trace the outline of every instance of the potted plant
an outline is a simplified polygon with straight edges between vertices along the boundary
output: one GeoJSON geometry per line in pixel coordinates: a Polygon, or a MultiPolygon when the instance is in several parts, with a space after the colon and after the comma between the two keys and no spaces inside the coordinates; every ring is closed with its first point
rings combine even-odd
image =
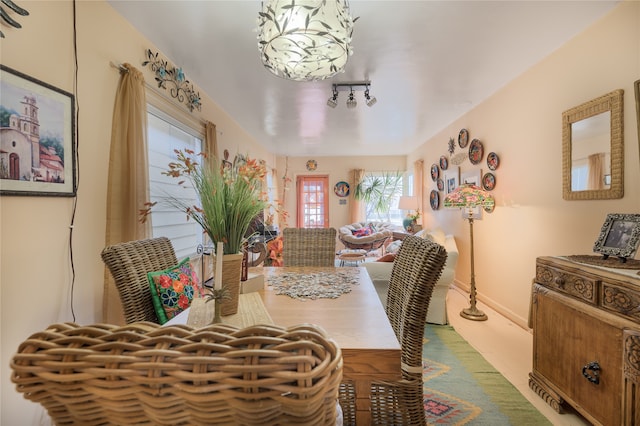
{"type": "MultiPolygon", "coordinates": [[[[266,167],[255,159],[244,158],[228,167],[216,167],[220,162],[215,158],[209,163],[200,164],[194,152],[190,150],[175,150],[177,161],[169,163],[168,170],[162,173],[180,180],[179,185],[186,187],[191,185],[198,195],[199,204],[193,205],[175,196],[167,196],[161,201],[186,213],[188,218],[197,221],[216,248],[221,241],[223,245],[224,260],[222,280],[231,297],[230,301],[222,303],[222,315],[228,315],[237,312],[238,290],[232,286],[239,286],[243,255],[242,251],[248,228],[253,219],[267,206],[262,189],[262,182],[266,174],[266,167]],[[233,261],[233,267],[228,263],[233,261]]],[[[157,202],[148,202],[140,212],[142,222],[150,213],[157,202]]]]}

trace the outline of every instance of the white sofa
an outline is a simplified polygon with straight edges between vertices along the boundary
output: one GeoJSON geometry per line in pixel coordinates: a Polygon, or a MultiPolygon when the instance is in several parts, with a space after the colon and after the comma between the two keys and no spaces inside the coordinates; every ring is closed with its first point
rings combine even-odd
{"type": "MultiPolygon", "coordinates": [[[[458,249],[453,235],[445,235],[443,231],[439,230],[421,231],[415,235],[422,236],[429,235],[435,241],[444,246],[447,252],[447,259],[441,276],[434,289],[427,314],[426,322],[436,324],[448,324],[446,305],[446,297],[450,284],[452,284],[455,276],[455,270],[458,258],[458,249]]],[[[386,306],[387,293],[393,262],[384,262],[370,261],[363,264],[368,273],[384,306],[386,306]]],[[[393,252],[395,247],[392,246],[398,246],[401,242],[394,242],[387,249],[393,252]]]]}

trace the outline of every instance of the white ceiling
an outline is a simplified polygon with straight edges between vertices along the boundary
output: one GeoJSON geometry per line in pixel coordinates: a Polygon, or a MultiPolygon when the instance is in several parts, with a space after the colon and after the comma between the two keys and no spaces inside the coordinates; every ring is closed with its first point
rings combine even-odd
{"type": "Polygon", "coordinates": [[[187,77],[231,116],[242,128],[276,154],[292,156],[357,155],[406,155],[597,20],[616,5],[616,1],[453,1],[351,0],[352,17],[359,17],[355,24],[352,45],[354,51],[343,73],[321,82],[295,82],[276,77],[262,66],[257,47],[256,19],[261,6],[261,1],[248,0],[222,1],[110,0],[110,4],[157,47],[174,64],[182,67],[187,77]],[[346,92],[340,92],[338,108],[332,109],[326,106],[333,83],[371,79],[371,94],[379,101],[372,107],[365,106],[362,92],[355,93],[359,105],[354,109],[346,109],[346,92]]]}

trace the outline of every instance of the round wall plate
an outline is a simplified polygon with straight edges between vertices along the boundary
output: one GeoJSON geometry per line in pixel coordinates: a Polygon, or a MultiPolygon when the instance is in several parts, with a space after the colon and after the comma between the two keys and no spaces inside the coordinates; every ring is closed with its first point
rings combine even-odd
{"type": "Polygon", "coordinates": [[[458,143],[460,147],[460,148],[464,148],[467,146],[469,138],[468,130],[466,129],[461,129],[458,136],[458,143]]]}
{"type": "Polygon", "coordinates": [[[349,195],[350,191],[350,184],[344,181],[340,181],[335,184],[334,189],[334,193],[339,197],[346,197],[349,195]]]}
{"type": "Polygon", "coordinates": [[[315,160],[308,160],[306,163],[306,167],[308,171],[315,171],[317,168],[317,161],[315,160]]]}
{"type": "Polygon", "coordinates": [[[488,168],[493,171],[495,171],[499,166],[500,161],[498,155],[494,152],[490,152],[487,156],[487,160],[486,160],[488,168]]]}

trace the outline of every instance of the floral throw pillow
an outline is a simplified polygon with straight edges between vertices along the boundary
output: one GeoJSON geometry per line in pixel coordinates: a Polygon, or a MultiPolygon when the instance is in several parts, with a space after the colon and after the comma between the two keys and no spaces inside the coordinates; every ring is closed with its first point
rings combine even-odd
{"type": "Polygon", "coordinates": [[[352,230],[352,234],[357,237],[361,237],[370,235],[374,232],[368,227],[365,227],[357,229],[353,231],[352,230]]]}
{"type": "Polygon", "coordinates": [[[192,300],[196,291],[198,291],[198,278],[190,263],[190,259],[186,258],[176,266],[162,271],[151,272],[147,273],[154,306],[160,324],[163,324],[190,306],[192,300]]]}

